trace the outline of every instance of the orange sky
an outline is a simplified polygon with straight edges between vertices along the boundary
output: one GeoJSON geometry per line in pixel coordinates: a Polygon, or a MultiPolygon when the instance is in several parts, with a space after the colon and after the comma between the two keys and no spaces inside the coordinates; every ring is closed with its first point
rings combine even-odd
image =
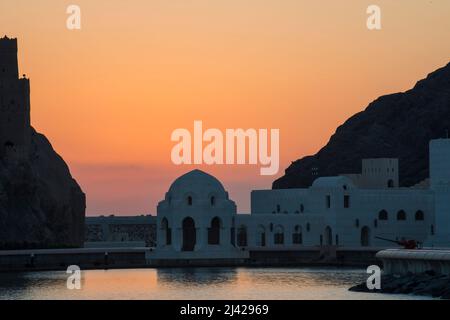
{"type": "Polygon", "coordinates": [[[87,194],[89,215],[155,213],[155,205],[164,195],[172,180],[192,167],[172,165],[170,134],[176,128],[192,128],[194,120],[202,120],[205,128],[279,128],[281,137],[281,167],[277,177],[259,177],[259,166],[202,167],[221,179],[242,212],[248,212],[251,188],[268,188],[293,160],[316,151],[325,144],[338,125],[380,95],[406,90],[428,73],[450,61],[450,1],[369,0],[326,1],[276,0],[130,0],[94,0],[59,1],[1,0],[0,5],[0,33],[19,38],[20,71],[31,78],[33,126],[48,137],[57,151],[68,163],[74,176],[87,194]],[[366,27],[366,7],[375,3],[382,8],[382,31],[369,31],[366,27]],[[66,30],[66,9],[69,4],[78,4],[82,11],[82,31],[66,30]]]}

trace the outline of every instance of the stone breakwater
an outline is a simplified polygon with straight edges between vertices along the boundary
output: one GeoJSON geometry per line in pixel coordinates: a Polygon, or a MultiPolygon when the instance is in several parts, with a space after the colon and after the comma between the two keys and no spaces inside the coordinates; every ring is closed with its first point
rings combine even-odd
{"type": "Polygon", "coordinates": [[[435,298],[448,299],[450,300],[450,276],[446,275],[440,275],[433,271],[425,271],[427,272],[416,274],[411,273],[404,275],[383,275],[381,278],[381,289],[377,290],[369,290],[365,282],[348,289],[354,292],[368,292],[394,294],[408,294],[426,296],[431,296],[435,298]]]}

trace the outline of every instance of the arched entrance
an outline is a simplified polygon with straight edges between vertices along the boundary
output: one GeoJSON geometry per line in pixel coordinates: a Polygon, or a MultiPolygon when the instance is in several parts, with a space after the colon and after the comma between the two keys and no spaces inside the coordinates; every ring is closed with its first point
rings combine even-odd
{"type": "Polygon", "coordinates": [[[208,231],[208,244],[211,245],[219,245],[220,243],[220,236],[221,222],[219,218],[218,217],[214,217],[211,222],[211,226],[208,231]]]}
{"type": "Polygon", "coordinates": [[[195,224],[194,220],[190,217],[188,217],[183,220],[182,224],[183,236],[183,242],[182,251],[193,251],[195,247],[196,241],[196,233],[195,224]]]}
{"type": "Polygon", "coordinates": [[[330,246],[333,244],[332,231],[331,227],[327,226],[325,229],[324,240],[324,244],[330,246]]]}
{"type": "Polygon", "coordinates": [[[257,229],[257,236],[256,240],[257,242],[257,246],[265,247],[266,245],[266,231],[264,226],[260,225],[259,225],[257,229]]]}
{"type": "Polygon", "coordinates": [[[238,229],[237,236],[237,245],[240,247],[245,247],[248,245],[247,242],[247,228],[245,225],[241,225],[238,229]]]}
{"type": "Polygon", "coordinates": [[[370,246],[370,228],[366,226],[364,226],[361,230],[361,246],[365,247],[370,246]]]}

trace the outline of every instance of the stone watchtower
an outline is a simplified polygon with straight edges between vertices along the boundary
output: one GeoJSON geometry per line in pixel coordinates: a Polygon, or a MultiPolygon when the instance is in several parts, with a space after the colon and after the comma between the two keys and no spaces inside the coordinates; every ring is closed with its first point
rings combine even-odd
{"type": "Polygon", "coordinates": [[[29,148],[31,131],[30,122],[30,88],[29,79],[24,78],[19,78],[17,53],[18,53],[17,39],[11,39],[6,36],[0,39],[0,157],[7,155],[14,155],[17,157],[24,157],[27,153],[29,148]]]}

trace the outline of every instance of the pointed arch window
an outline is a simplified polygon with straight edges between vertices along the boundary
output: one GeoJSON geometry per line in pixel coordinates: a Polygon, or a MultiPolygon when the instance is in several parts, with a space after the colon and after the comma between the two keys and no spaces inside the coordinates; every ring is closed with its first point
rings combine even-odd
{"type": "Polygon", "coordinates": [[[405,221],[406,219],[406,212],[404,210],[400,210],[397,214],[397,220],[400,221],[405,221]]]}
{"type": "Polygon", "coordinates": [[[274,244],[277,245],[283,245],[284,243],[284,229],[281,225],[277,225],[279,226],[276,226],[274,236],[274,244]]]}
{"type": "Polygon", "coordinates": [[[388,212],[385,210],[381,210],[378,215],[378,219],[381,220],[385,221],[388,220],[388,212]]]}
{"type": "Polygon", "coordinates": [[[418,221],[424,221],[425,217],[424,216],[424,212],[420,210],[418,210],[415,214],[415,220],[418,221]]]}
{"type": "Polygon", "coordinates": [[[247,245],[247,228],[245,225],[241,225],[238,229],[237,236],[237,242],[238,246],[242,247],[246,247],[247,245]]]}
{"type": "Polygon", "coordinates": [[[302,230],[301,226],[297,225],[298,226],[295,226],[293,235],[292,236],[292,243],[295,244],[302,244],[303,241],[302,236],[302,230]]]}

